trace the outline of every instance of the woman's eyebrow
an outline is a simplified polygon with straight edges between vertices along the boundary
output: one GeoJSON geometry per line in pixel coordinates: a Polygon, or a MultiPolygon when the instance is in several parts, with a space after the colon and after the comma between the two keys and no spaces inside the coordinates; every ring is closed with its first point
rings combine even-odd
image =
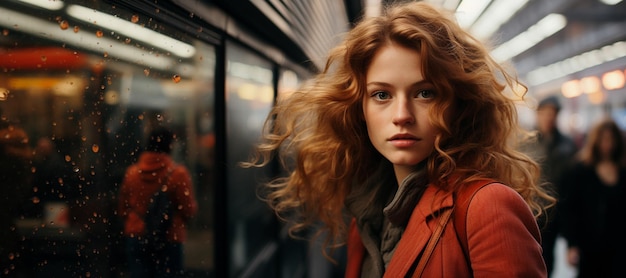
{"type": "MultiPolygon", "coordinates": [[[[393,87],[393,85],[389,83],[380,81],[374,81],[366,83],[366,86],[378,86],[389,87],[393,87]]],[[[428,81],[426,80],[422,80],[411,84],[411,87],[423,86],[424,85],[428,85],[432,84],[428,81]]]]}

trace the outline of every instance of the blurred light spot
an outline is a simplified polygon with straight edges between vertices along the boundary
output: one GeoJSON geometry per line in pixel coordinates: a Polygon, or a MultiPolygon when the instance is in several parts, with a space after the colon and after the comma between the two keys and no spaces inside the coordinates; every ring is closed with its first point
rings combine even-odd
{"type": "Polygon", "coordinates": [[[602,75],[602,83],[605,89],[609,90],[613,90],[623,88],[626,82],[624,74],[621,70],[617,70],[609,72],[608,72],[602,75]]]}
{"type": "Polygon", "coordinates": [[[603,103],[605,99],[605,94],[601,91],[598,91],[588,94],[587,95],[589,101],[593,104],[597,105],[603,103]]]}
{"type": "Polygon", "coordinates": [[[116,91],[110,90],[105,93],[104,98],[105,103],[109,105],[115,105],[119,103],[119,93],[116,91]]]}
{"type": "Polygon", "coordinates": [[[4,101],[8,99],[9,95],[9,90],[5,88],[1,88],[0,86],[0,101],[4,101]]]}
{"type": "Polygon", "coordinates": [[[590,94],[595,93],[600,91],[601,87],[599,78],[595,76],[590,76],[588,77],[582,78],[580,81],[580,87],[583,93],[590,94]]]}
{"type": "Polygon", "coordinates": [[[571,80],[562,84],[561,89],[563,96],[567,98],[573,98],[581,95],[582,93],[578,80],[571,80]]]}

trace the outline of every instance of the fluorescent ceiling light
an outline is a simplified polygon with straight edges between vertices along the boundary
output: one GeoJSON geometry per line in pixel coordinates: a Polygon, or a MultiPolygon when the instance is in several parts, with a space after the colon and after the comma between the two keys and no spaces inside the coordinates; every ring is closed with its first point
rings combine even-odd
{"type": "Polygon", "coordinates": [[[512,39],[500,45],[494,50],[492,52],[492,56],[499,61],[505,61],[523,52],[550,36],[564,28],[566,26],[567,22],[566,18],[562,15],[558,14],[549,14],[534,25],[530,27],[527,31],[521,33],[512,39]]]}
{"type": "Polygon", "coordinates": [[[86,32],[75,33],[71,31],[62,30],[58,24],[54,24],[44,20],[0,7],[0,14],[4,15],[0,19],[0,25],[19,31],[29,33],[33,35],[48,39],[54,40],[100,53],[107,53],[112,57],[118,58],[145,66],[165,70],[173,70],[176,63],[173,59],[145,51],[133,46],[124,44],[112,39],[104,38],[99,38],[95,34],[86,32]]]}
{"type": "Polygon", "coordinates": [[[92,9],[77,5],[71,5],[66,9],[69,15],[82,21],[104,27],[117,33],[123,34],[134,40],[141,41],[170,52],[177,56],[187,58],[192,57],[196,51],[192,45],[179,41],[152,30],[143,27],[139,25],[108,14],[97,11],[92,9]]]}
{"type": "Polygon", "coordinates": [[[457,8],[456,11],[456,17],[458,22],[461,27],[465,28],[469,28],[483,12],[492,0],[463,0],[457,8]]]}
{"type": "Polygon", "coordinates": [[[599,0],[603,3],[609,5],[615,5],[623,1],[621,0],[599,0]]]}
{"type": "Polygon", "coordinates": [[[32,5],[50,10],[59,10],[63,8],[64,4],[62,0],[17,0],[20,2],[26,3],[32,5]]]}
{"type": "Polygon", "coordinates": [[[478,20],[471,26],[470,31],[472,34],[481,39],[486,39],[492,36],[497,31],[500,26],[506,22],[530,0],[497,0],[492,3],[478,20]]]}
{"type": "Polygon", "coordinates": [[[526,78],[530,86],[534,86],[548,82],[592,67],[621,58],[626,57],[626,41],[621,41],[605,46],[552,64],[539,68],[528,73],[526,78]]]}

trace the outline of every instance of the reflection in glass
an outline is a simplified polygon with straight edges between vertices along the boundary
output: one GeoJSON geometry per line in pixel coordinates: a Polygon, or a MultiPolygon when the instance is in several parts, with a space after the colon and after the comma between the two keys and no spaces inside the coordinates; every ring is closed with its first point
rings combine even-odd
{"type": "Polygon", "coordinates": [[[120,182],[127,166],[136,161],[145,146],[147,133],[155,126],[163,125],[173,129],[178,138],[172,152],[175,161],[186,166],[190,171],[200,213],[188,224],[189,237],[185,247],[185,267],[190,273],[205,274],[213,270],[213,205],[215,181],[214,84],[216,60],[214,47],[159,22],[149,16],[98,1],[35,1],[55,5],[42,7],[22,1],[0,0],[0,71],[0,133],[6,140],[0,140],[2,155],[0,179],[4,181],[0,198],[3,223],[0,227],[2,253],[0,257],[0,276],[103,277],[124,275],[127,269],[121,236],[122,224],[115,210],[120,182]],[[27,157],[19,162],[16,157],[6,162],[5,151],[13,148],[16,143],[27,157]],[[106,22],[123,22],[128,25],[119,29],[106,22]],[[148,29],[152,40],[141,37],[148,29]],[[166,45],[153,45],[156,40],[166,45]]]}

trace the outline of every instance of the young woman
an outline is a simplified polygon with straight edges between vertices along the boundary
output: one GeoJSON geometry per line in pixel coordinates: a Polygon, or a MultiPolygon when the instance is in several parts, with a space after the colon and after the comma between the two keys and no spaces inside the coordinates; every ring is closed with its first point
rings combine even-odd
{"type": "Polygon", "coordinates": [[[517,82],[490,57],[486,48],[459,27],[452,17],[421,1],[388,8],[383,16],[366,19],[353,28],[343,43],[331,52],[324,70],[299,91],[279,102],[268,118],[265,142],[259,145],[259,156],[250,165],[265,165],[276,151],[290,175],[269,183],[268,202],[279,215],[292,218],[293,211],[299,212],[292,229],[299,229],[321,221],[330,236],[327,243],[330,247],[347,238],[348,250],[347,277],[404,277],[409,276],[440,277],[542,277],[547,275],[541,253],[539,229],[532,213],[541,214],[543,204],[554,202],[537,183],[539,171],[535,162],[515,149],[513,144],[518,135],[517,116],[513,100],[505,94],[507,86],[516,89],[517,82]],[[344,220],[344,211],[353,219],[349,225],[344,220]]]}
{"type": "Polygon", "coordinates": [[[626,167],[624,153],[624,140],[620,130],[614,121],[609,119],[598,122],[588,135],[586,142],[579,154],[579,162],[565,175],[564,184],[567,188],[567,194],[563,199],[565,222],[564,234],[569,246],[567,255],[567,259],[570,264],[578,267],[578,277],[624,277],[626,273],[623,264],[626,259],[624,252],[626,248],[626,180],[626,167]]]}

